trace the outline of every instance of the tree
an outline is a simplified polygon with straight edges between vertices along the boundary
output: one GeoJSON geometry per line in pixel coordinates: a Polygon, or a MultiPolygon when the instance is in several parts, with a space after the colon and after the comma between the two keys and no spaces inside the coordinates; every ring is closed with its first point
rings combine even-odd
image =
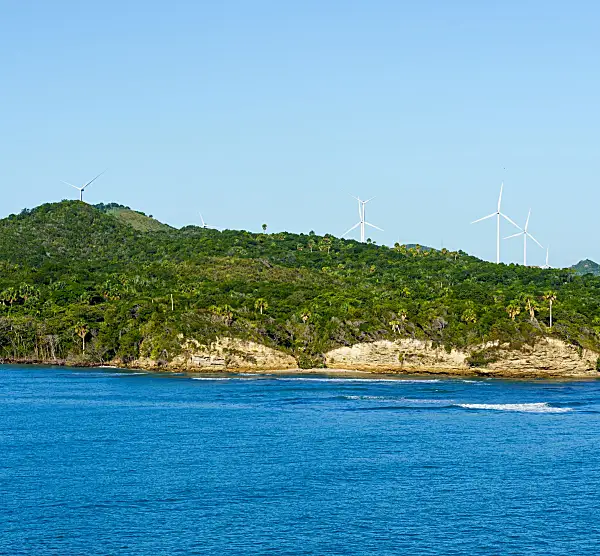
{"type": "Polygon", "coordinates": [[[78,336],[82,339],[82,352],[85,353],[85,339],[88,333],[88,329],[87,325],[83,322],[79,321],[75,326],[75,331],[78,336]]]}
{"type": "Polygon", "coordinates": [[[517,302],[513,301],[506,307],[506,311],[511,319],[514,321],[516,317],[520,314],[521,310],[520,306],[517,302]]]}
{"type": "Polygon", "coordinates": [[[390,321],[388,323],[394,333],[398,334],[400,331],[401,322],[398,320],[395,319],[390,321]]]}
{"type": "Polygon", "coordinates": [[[10,303],[9,315],[13,305],[19,298],[19,294],[16,288],[11,286],[4,290],[0,295],[1,300],[5,303],[10,303]]]}
{"type": "Polygon", "coordinates": [[[552,328],[553,324],[553,317],[552,313],[553,303],[557,300],[557,296],[556,292],[552,291],[548,291],[544,293],[543,298],[545,301],[549,303],[549,327],[552,328]]]}
{"type": "Polygon", "coordinates": [[[529,312],[530,316],[530,320],[533,322],[535,319],[535,312],[537,311],[538,307],[538,306],[533,296],[529,295],[525,295],[524,298],[525,307],[528,312],[529,312]]]}
{"type": "Polygon", "coordinates": [[[477,317],[476,313],[474,309],[468,306],[462,314],[461,319],[464,322],[468,324],[473,324],[477,322],[477,317]]]}
{"type": "Polygon", "coordinates": [[[268,224],[264,223],[263,222],[262,227],[263,232],[266,232],[267,230],[267,225],[268,224]]]}
{"type": "Polygon", "coordinates": [[[259,310],[262,316],[264,309],[265,311],[268,307],[268,302],[263,298],[258,298],[255,302],[255,309],[259,310]]]}

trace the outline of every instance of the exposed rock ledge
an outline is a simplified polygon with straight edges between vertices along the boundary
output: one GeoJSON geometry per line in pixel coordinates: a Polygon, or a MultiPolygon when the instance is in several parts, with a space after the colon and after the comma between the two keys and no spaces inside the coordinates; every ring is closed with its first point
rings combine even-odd
{"type": "Polygon", "coordinates": [[[145,358],[131,362],[128,366],[137,368],[152,369],[161,368],[171,370],[178,370],[204,372],[213,372],[252,370],[263,371],[297,369],[297,363],[294,357],[258,343],[231,338],[219,338],[214,342],[204,345],[195,340],[188,340],[184,346],[183,354],[176,357],[171,361],[161,365],[157,361],[145,358]]]}
{"type": "MultiPolygon", "coordinates": [[[[539,339],[534,347],[526,345],[520,350],[511,350],[508,345],[491,343],[466,351],[453,350],[449,352],[442,348],[434,347],[430,342],[408,339],[357,344],[350,347],[337,348],[325,354],[326,367],[330,369],[379,373],[399,373],[467,375],[532,378],[540,377],[573,378],[600,377],[596,367],[598,354],[588,350],[583,350],[554,338],[539,339]],[[491,361],[483,366],[474,367],[469,365],[469,358],[474,351],[487,350],[492,356],[491,361]]],[[[141,359],[131,362],[126,366],[134,368],[197,372],[250,371],[287,372],[298,370],[296,360],[290,355],[254,342],[224,337],[206,345],[190,339],[185,343],[183,353],[169,362],[161,362],[150,359],[141,359]]]]}
{"type": "Polygon", "coordinates": [[[519,350],[510,350],[507,345],[487,344],[476,349],[493,348],[495,361],[481,367],[469,367],[468,358],[472,353],[454,350],[448,353],[445,349],[433,347],[430,342],[408,339],[358,344],[348,347],[343,347],[332,350],[325,355],[327,367],[333,367],[376,372],[407,372],[441,374],[467,374],[511,377],[581,377],[600,376],[596,369],[597,353],[587,350],[583,350],[559,340],[551,338],[545,338],[538,341],[534,347],[526,346],[519,350]]]}

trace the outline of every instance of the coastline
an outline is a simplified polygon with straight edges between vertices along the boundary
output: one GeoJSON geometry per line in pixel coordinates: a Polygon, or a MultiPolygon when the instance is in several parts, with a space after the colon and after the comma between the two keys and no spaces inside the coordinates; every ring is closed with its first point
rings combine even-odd
{"type": "Polygon", "coordinates": [[[101,369],[111,369],[127,371],[142,371],[159,374],[186,374],[192,376],[223,375],[228,374],[232,375],[263,376],[271,375],[280,376],[325,376],[351,378],[383,379],[409,377],[438,378],[477,378],[523,380],[553,379],[563,381],[600,380],[600,372],[590,371],[579,373],[523,369],[451,368],[362,368],[331,368],[327,367],[302,369],[303,368],[288,368],[284,369],[266,368],[192,369],[186,366],[165,364],[157,365],[140,365],[124,363],[120,361],[97,363],[72,360],[43,360],[27,358],[7,359],[0,359],[0,365],[44,366],[55,367],[101,369]]]}

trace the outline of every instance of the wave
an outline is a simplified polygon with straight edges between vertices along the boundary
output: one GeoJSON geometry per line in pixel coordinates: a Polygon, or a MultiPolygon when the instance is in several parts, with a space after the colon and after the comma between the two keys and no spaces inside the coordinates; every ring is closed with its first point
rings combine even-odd
{"type": "Polygon", "coordinates": [[[403,384],[401,383],[416,384],[439,383],[442,379],[419,379],[385,378],[351,378],[329,377],[278,377],[273,380],[282,381],[293,381],[314,382],[337,383],[372,383],[376,384],[381,383],[390,383],[403,384]]]}
{"type": "Polygon", "coordinates": [[[224,381],[235,380],[235,378],[233,377],[191,377],[192,380],[196,380],[217,381],[224,381]]]}
{"type": "Polygon", "coordinates": [[[564,408],[550,406],[548,403],[542,402],[540,403],[501,404],[455,404],[458,406],[466,409],[483,410],[506,411],[536,413],[564,413],[572,411],[574,409],[566,407],[564,408]]]}

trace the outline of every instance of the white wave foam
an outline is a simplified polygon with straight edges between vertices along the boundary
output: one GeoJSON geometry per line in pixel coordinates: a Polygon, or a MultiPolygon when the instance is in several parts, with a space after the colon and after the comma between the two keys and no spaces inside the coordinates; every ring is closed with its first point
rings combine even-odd
{"type": "Polygon", "coordinates": [[[439,379],[401,379],[403,378],[393,379],[373,378],[371,379],[361,378],[319,377],[279,377],[274,380],[285,381],[294,381],[317,382],[344,383],[394,383],[398,384],[407,383],[411,384],[432,383],[438,383],[442,381],[439,379]]]}
{"type": "Polygon", "coordinates": [[[225,381],[234,380],[234,378],[232,377],[191,377],[193,381],[194,380],[198,380],[217,381],[225,381]]]}
{"type": "Polygon", "coordinates": [[[572,411],[574,410],[571,408],[563,408],[553,407],[546,403],[523,403],[519,404],[457,404],[457,406],[468,409],[490,410],[501,411],[526,412],[535,413],[564,413],[572,411]]]}

